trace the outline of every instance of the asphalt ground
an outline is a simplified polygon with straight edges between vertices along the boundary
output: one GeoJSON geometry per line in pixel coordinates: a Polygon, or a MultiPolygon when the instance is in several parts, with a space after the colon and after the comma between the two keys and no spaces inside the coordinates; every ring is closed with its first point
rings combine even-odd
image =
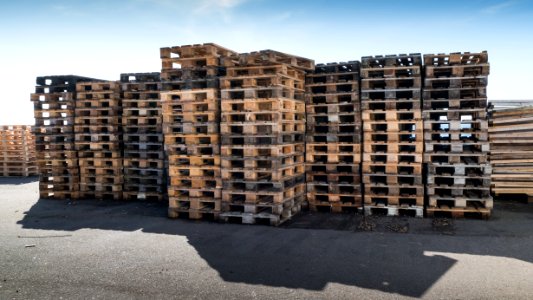
{"type": "Polygon", "coordinates": [[[303,213],[279,227],[202,222],[167,219],[165,204],[38,200],[37,178],[0,178],[0,299],[318,299],[391,299],[414,298],[437,299],[533,299],[533,205],[509,201],[496,201],[493,216],[489,221],[479,220],[419,219],[405,217],[364,217],[352,214],[303,213]]]}

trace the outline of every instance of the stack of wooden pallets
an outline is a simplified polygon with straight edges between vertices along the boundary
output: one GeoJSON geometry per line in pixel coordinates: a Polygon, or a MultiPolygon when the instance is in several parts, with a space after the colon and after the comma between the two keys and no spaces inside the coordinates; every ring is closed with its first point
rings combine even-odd
{"type": "Polygon", "coordinates": [[[76,84],[77,97],[75,103],[75,147],[78,152],[80,172],[80,198],[95,199],[109,199],[118,200],[122,199],[123,171],[121,116],[122,112],[122,107],[120,95],[120,83],[113,81],[105,81],[101,82],[84,82],[76,84]]]}
{"type": "Polygon", "coordinates": [[[476,215],[487,218],[494,204],[490,195],[491,167],[487,157],[489,153],[486,88],[489,71],[488,56],[486,52],[478,53],[431,54],[424,55],[425,67],[425,77],[423,99],[425,153],[424,159],[428,166],[427,187],[428,202],[426,212],[428,216],[439,215],[458,217],[476,215]]]}
{"type": "Polygon", "coordinates": [[[367,215],[375,214],[423,216],[424,194],[424,188],[422,180],[422,164],[423,146],[422,123],[420,103],[421,97],[421,69],[422,59],[420,54],[402,54],[362,58],[361,77],[361,94],[364,144],[363,159],[364,208],[367,215]]]}
{"type": "Polygon", "coordinates": [[[34,129],[40,178],[39,187],[41,198],[64,199],[77,199],[79,191],[79,174],[78,157],[75,148],[74,124],[75,116],[76,83],[81,82],[94,81],[95,79],[78,76],[66,75],[62,76],[47,76],[37,77],[35,91],[31,96],[34,107],[35,124],[34,129]]]}
{"type": "Polygon", "coordinates": [[[163,104],[163,128],[165,148],[168,158],[169,183],[168,187],[169,205],[169,217],[173,218],[184,216],[193,219],[200,219],[204,218],[217,219],[221,209],[221,192],[222,186],[220,170],[220,136],[219,132],[220,112],[220,99],[218,87],[218,76],[223,75],[224,70],[221,66],[221,58],[236,53],[214,44],[173,47],[161,49],[163,91],[161,97],[163,104]]]}
{"type": "Polygon", "coordinates": [[[270,50],[242,54],[226,60],[227,74],[220,79],[222,110],[221,132],[222,142],[222,178],[223,182],[221,219],[225,221],[234,221],[248,224],[257,223],[280,224],[299,211],[305,198],[305,167],[304,163],[305,105],[304,98],[305,70],[311,71],[314,67],[314,61],[270,50]]]}
{"type": "Polygon", "coordinates": [[[37,175],[38,171],[36,161],[35,140],[32,131],[32,127],[28,125],[5,125],[0,127],[0,176],[32,176],[37,175]]]}
{"type": "Polygon", "coordinates": [[[533,203],[533,107],[529,106],[493,111],[490,120],[489,134],[490,144],[490,156],[492,168],[492,191],[494,195],[503,199],[525,197],[529,203],[533,203]]]}
{"type": "MultiPolygon", "coordinates": [[[[363,210],[368,215],[377,214],[423,216],[425,199],[427,215],[445,214],[453,217],[474,215],[488,217],[492,208],[486,91],[489,68],[487,52],[424,55],[424,77],[421,54],[407,54],[363,57],[361,63],[356,61],[315,65],[313,60],[270,50],[239,54],[213,43],[160,48],[162,73],[124,73],[119,82],[68,75],[38,77],[35,92],[31,95],[36,119],[35,133],[36,153],[14,154],[34,142],[23,133],[29,129],[6,128],[16,133],[2,138],[4,153],[3,174],[31,175],[33,169],[22,162],[36,154],[40,170],[40,197],[63,199],[92,198],[100,199],[161,200],[168,196],[170,217],[204,218],[238,222],[280,224],[299,211],[307,198],[310,209],[339,212],[363,210]],[[27,168],[17,173],[15,167],[27,168]]],[[[528,132],[533,122],[533,108],[495,111],[491,131],[495,171],[493,188],[496,194],[517,193],[533,196],[533,184],[528,132]]]]}
{"type": "Polygon", "coordinates": [[[306,165],[307,199],[311,210],[338,212],[354,211],[362,207],[361,178],[360,173],[361,151],[361,115],[359,94],[360,66],[359,61],[352,61],[345,63],[333,63],[316,65],[314,72],[306,75],[306,111],[307,115],[306,146],[306,165]]]}
{"type": "Polygon", "coordinates": [[[161,86],[159,73],[127,73],[121,75],[122,121],[124,156],[123,162],[124,176],[123,197],[127,200],[149,200],[160,201],[165,199],[166,189],[166,173],[163,144],[160,92],[161,86]]]}

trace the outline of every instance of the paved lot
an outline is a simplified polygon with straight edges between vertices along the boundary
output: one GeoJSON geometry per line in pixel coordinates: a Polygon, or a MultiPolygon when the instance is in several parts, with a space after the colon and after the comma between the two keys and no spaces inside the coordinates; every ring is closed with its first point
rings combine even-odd
{"type": "Polygon", "coordinates": [[[391,298],[462,299],[528,299],[533,293],[533,205],[514,203],[497,203],[496,213],[490,221],[465,220],[433,222],[429,219],[393,218],[372,218],[363,220],[360,216],[341,215],[327,218],[326,214],[305,214],[278,228],[172,220],[166,219],[164,206],[140,203],[118,204],[114,203],[38,201],[38,186],[35,179],[0,179],[0,299],[86,299],[90,298],[121,299],[141,298],[218,299],[250,298],[271,299],[387,299],[391,298]]]}

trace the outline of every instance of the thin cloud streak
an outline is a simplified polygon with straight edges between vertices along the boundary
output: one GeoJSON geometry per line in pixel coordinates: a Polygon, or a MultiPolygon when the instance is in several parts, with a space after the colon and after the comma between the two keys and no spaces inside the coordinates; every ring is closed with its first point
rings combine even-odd
{"type": "Polygon", "coordinates": [[[497,4],[486,7],[482,10],[482,13],[489,14],[496,14],[503,10],[516,4],[516,1],[507,1],[497,4]]]}
{"type": "Polygon", "coordinates": [[[189,2],[187,1],[159,0],[134,0],[134,2],[141,3],[147,3],[161,7],[175,10],[192,12],[194,14],[203,14],[220,13],[226,11],[230,11],[235,8],[251,0],[198,0],[189,2]]]}

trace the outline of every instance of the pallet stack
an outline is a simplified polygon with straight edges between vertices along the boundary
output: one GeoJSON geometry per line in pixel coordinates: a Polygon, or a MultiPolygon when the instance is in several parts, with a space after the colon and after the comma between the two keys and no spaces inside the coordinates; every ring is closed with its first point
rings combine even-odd
{"type": "Polygon", "coordinates": [[[423,143],[421,109],[421,67],[422,59],[420,54],[400,54],[383,56],[363,57],[361,64],[361,95],[364,144],[362,169],[364,189],[364,209],[366,215],[379,214],[384,214],[392,216],[405,215],[423,217],[424,189],[422,178],[422,167],[423,143]]]}
{"type": "Polygon", "coordinates": [[[127,200],[140,200],[161,201],[165,199],[166,189],[166,173],[163,144],[160,92],[161,88],[160,73],[126,73],[121,75],[122,122],[124,153],[123,165],[124,173],[123,198],[127,200]]]}
{"type": "Polygon", "coordinates": [[[234,52],[214,44],[172,47],[161,49],[163,90],[161,97],[163,105],[163,128],[165,148],[168,158],[169,184],[168,188],[169,204],[168,217],[175,218],[183,216],[192,219],[217,219],[221,209],[221,192],[222,186],[220,170],[220,135],[219,131],[220,113],[220,99],[218,85],[218,77],[224,74],[224,70],[221,66],[221,58],[236,54],[234,52]]]}
{"type": "Polygon", "coordinates": [[[122,196],[123,175],[122,138],[121,122],[122,108],[119,82],[111,81],[104,81],[100,82],[82,82],[76,84],[77,97],[75,103],[75,147],[78,152],[80,172],[80,198],[87,199],[121,200],[122,196]]]}
{"type": "Polygon", "coordinates": [[[488,56],[486,52],[478,53],[463,53],[439,54],[424,54],[425,68],[425,76],[423,102],[425,151],[424,160],[427,165],[427,190],[428,200],[426,211],[428,216],[440,215],[458,217],[475,215],[485,218],[489,217],[493,204],[490,194],[491,168],[488,158],[489,153],[486,88],[489,71],[488,56]]]}
{"type": "Polygon", "coordinates": [[[27,125],[5,125],[0,127],[0,149],[1,153],[0,160],[0,176],[33,176],[38,174],[36,159],[35,141],[31,126],[27,125]]]}
{"type": "Polygon", "coordinates": [[[490,151],[490,155],[492,170],[491,182],[493,194],[497,197],[506,196],[504,199],[513,198],[517,199],[521,198],[525,198],[529,203],[533,203],[533,106],[515,108],[492,111],[489,127],[490,151]]]}
{"type": "Polygon", "coordinates": [[[222,178],[223,182],[221,219],[245,224],[262,223],[273,225],[279,225],[299,211],[305,199],[305,167],[304,163],[305,105],[304,98],[305,70],[311,71],[314,67],[314,61],[270,50],[242,54],[226,60],[227,74],[220,79],[222,110],[221,132],[222,142],[222,178]]]}
{"type": "Polygon", "coordinates": [[[40,198],[61,199],[77,199],[79,195],[79,173],[78,156],[74,146],[75,140],[74,125],[75,115],[76,84],[79,82],[96,81],[96,79],[70,75],[62,76],[47,76],[37,77],[36,82],[35,93],[31,94],[31,100],[34,106],[35,125],[34,130],[36,141],[37,157],[40,179],[39,184],[40,198]]]}
{"type": "Polygon", "coordinates": [[[306,166],[307,198],[310,210],[314,211],[318,210],[336,212],[354,211],[362,207],[362,198],[360,168],[361,156],[361,108],[359,96],[360,64],[357,60],[346,63],[333,63],[316,65],[314,72],[306,75],[306,111],[307,115],[306,148],[306,166]]]}

